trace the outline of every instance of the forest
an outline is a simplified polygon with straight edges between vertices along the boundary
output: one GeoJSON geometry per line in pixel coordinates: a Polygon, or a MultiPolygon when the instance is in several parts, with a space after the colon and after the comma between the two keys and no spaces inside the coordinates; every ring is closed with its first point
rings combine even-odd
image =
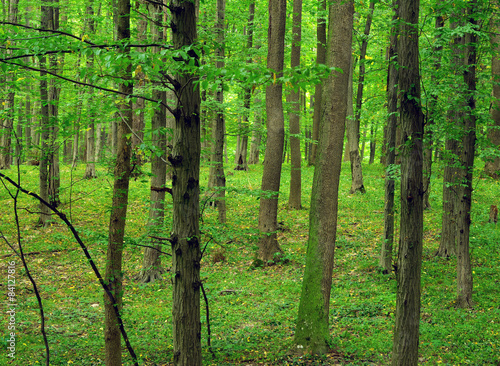
{"type": "Polygon", "coordinates": [[[5,304],[2,318],[1,365],[185,365],[500,365],[500,235],[497,228],[500,182],[500,0],[243,0],[239,2],[187,0],[2,0],[0,11],[0,249],[1,289],[5,304]]]}

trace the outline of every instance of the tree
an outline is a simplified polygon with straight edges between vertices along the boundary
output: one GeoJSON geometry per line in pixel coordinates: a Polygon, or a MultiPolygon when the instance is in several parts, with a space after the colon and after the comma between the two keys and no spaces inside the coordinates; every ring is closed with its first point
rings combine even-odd
{"type": "MultiPolygon", "coordinates": [[[[217,206],[219,222],[226,223],[225,183],[226,181],[224,170],[223,154],[225,127],[224,99],[223,80],[221,84],[216,92],[216,97],[217,107],[212,126],[211,165],[210,164],[209,187],[215,189],[215,206],[217,206]]],[[[217,42],[215,54],[216,59],[215,64],[218,69],[224,68],[225,63],[224,59],[225,55],[224,49],[225,37],[225,0],[217,0],[217,20],[216,24],[217,42]]]]}
{"type": "Polygon", "coordinates": [[[478,39],[476,31],[478,23],[477,15],[478,9],[477,0],[473,0],[467,3],[466,16],[470,29],[465,35],[465,50],[463,78],[465,86],[465,111],[462,126],[463,135],[459,147],[460,156],[459,180],[457,206],[457,225],[458,229],[457,246],[457,307],[468,308],[472,307],[473,278],[469,245],[469,238],[471,219],[472,191],[472,185],[476,138],[476,96],[476,71],[478,39]]]}
{"type": "MultiPolygon", "coordinates": [[[[145,247],[142,268],[136,278],[143,283],[152,282],[160,278],[164,271],[161,264],[161,259],[160,255],[162,246],[162,242],[160,238],[163,231],[166,188],[165,187],[167,173],[166,152],[166,141],[167,137],[165,132],[166,122],[166,91],[160,89],[159,82],[154,85],[152,98],[162,103],[154,109],[151,124],[151,142],[154,149],[151,158],[151,181],[150,204],[148,226],[148,232],[152,239],[149,247],[145,247]]],[[[162,34],[162,30],[159,26],[162,20],[163,10],[161,6],[157,4],[149,4],[149,15],[152,20],[151,25],[151,30],[153,42],[158,43],[163,39],[162,34]]],[[[154,47],[153,53],[160,53],[159,47],[154,47]]]]}
{"type": "Polygon", "coordinates": [[[309,235],[306,258],[306,266],[304,275],[294,342],[301,348],[312,353],[324,353],[328,350],[329,330],[329,309],[336,235],[338,200],[338,191],[346,116],[349,69],[351,62],[351,48],[354,6],[352,2],[337,0],[329,8],[329,31],[328,38],[327,65],[337,69],[326,80],[323,90],[319,139],[313,182],[309,223],[309,235]]]}
{"type": "MultiPolygon", "coordinates": [[[[187,70],[180,70],[173,81],[177,103],[172,112],[175,118],[174,138],[172,152],[168,159],[173,168],[172,187],[173,211],[173,221],[171,241],[172,245],[173,301],[173,342],[174,364],[180,366],[201,366],[200,277],[200,262],[201,258],[199,225],[200,211],[199,205],[200,141],[200,93],[199,86],[194,84],[196,78],[187,70]]],[[[190,1],[172,0],[169,6],[171,13],[172,42],[175,51],[189,46],[196,47],[197,35],[195,4],[190,1]]],[[[176,58],[177,62],[186,67],[193,60],[196,68],[199,64],[199,54],[192,48],[188,52],[188,59],[182,57],[176,58]]]]}
{"type": "MultiPolygon", "coordinates": [[[[121,81],[119,85],[119,92],[123,94],[119,95],[119,119],[117,125],[117,154],[114,173],[113,195],[109,226],[106,268],[104,279],[116,301],[119,312],[122,308],[122,285],[123,279],[122,258],[129,190],[129,179],[131,172],[131,146],[132,102],[127,96],[132,94],[133,90],[131,62],[121,72],[121,81]]],[[[121,343],[121,335],[114,307],[107,294],[104,294],[105,322],[104,336],[105,340],[105,365],[110,366],[122,366],[121,343]]],[[[117,29],[116,38],[119,43],[125,43],[130,42],[130,0],[117,0],[117,29]]],[[[119,50],[123,57],[128,57],[130,50],[127,46],[119,50]]]]}
{"type": "Polygon", "coordinates": [[[423,129],[424,121],[420,103],[419,44],[418,30],[419,0],[399,0],[399,16],[400,20],[398,45],[399,85],[401,100],[400,115],[402,138],[401,165],[401,210],[400,233],[397,268],[397,290],[392,365],[418,365],[418,357],[420,311],[421,273],[423,224],[423,179],[422,175],[423,161],[423,129]]]}
{"type": "Polygon", "coordinates": [[[276,234],[277,226],[278,195],[280,184],[284,138],[284,119],[282,99],[282,83],[276,80],[281,76],[284,64],[284,45],[286,14],[286,0],[269,0],[269,20],[267,66],[274,82],[266,87],[267,140],[261,189],[268,193],[271,197],[261,197],[259,211],[259,229],[262,235],[259,244],[258,258],[265,262],[272,260],[276,253],[281,253],[276,234]]]}
{"type": "Polygon", "coordinates": [[[383,269],[385,274],[391,273],[392,267],[392,259],[394,239],[394,232],[395,212],[394,208],[395,186],[395,166],[394,168],[396,153],[396,131],[398,116],[398,76],[397,59],[398,19],[398,0],[393,1],[393,14],[388,53],[387,99],[387,125],[385,130],[386,134],[386,157],[385,161],[386,165],[385,188],[384,225],[384,237],[379,264],[383,269]]]}
{"type": "MultiPolygon", "coordinates": [[[[290,192],[288,206],[292,209],[301,209],[301,167],[300,130],[300,88],[296,89],[294,88],[290,93],[289,99],[292,110],[289,118],[290,122],[290,144],[291,166],[290,192]]],[[[300,66],[301,42],[302,2],[302,0],[294,0],[293,5],[293,37],[291,51],[291,69],[296,68],[300,66]]]]}
{"type": "MultiPolygon", "coordinates": [[[[493,100],[490,109],[490,115],[494,125],[488,130],[488,137],[494,148],[498,149],[500,142],[500,18],[498,15],[492,19],[492,35],[490,41],[493,54],[491,64],[491,73],[493,82],[492,93],[493,100]]],[[[496,179],[500,179],[500,157],[489,157],[485,164],[485,172],[489,175],[496,179]]]]}
{"type": "MultiPolygon", "coordinates": [[[[317,3],[318,8],[317,25],[317,31],[316,64],[325,64],[326,62],[326,0],[318,0],[317,3]]],[[[319,126],[321,118],[321,110],[322,102],[321,98],[322,92],[322,83],[318,83],[315,87],[313,120],[312,135],[313,145],[312,143],[310,158],[308,165],[313,165],[316,159],[317,143],[318,140],[319,126]]]]}
{"type": "Polygon", "coordinates": [[[369,12],[367,16],[360,49],[359,66],[359,74],[357,88],[355,115],[353,120],[352,118],[348,124],[349,144],[349,151],[351,166],[351,176],[352,182],[350,192],[350,194],[357,192],[365,193],[361,162],[359,151],[360,125],[361,115],[361,111],[363,100],[363,91],[366,68],[365,61],[368,43],[368,38],[370,34],[371,23],[372,23],[375,1],[370,1],[369,12]]]}

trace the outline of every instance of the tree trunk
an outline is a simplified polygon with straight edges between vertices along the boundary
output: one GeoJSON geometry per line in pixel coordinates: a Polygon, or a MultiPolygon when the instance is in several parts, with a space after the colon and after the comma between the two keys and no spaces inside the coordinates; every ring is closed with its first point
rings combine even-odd
{"type": "MultiPolygon", "coordinates": [[[[250,151],[250,155],[248,160],[248,164],[258,164],[259,162],[260,147],[261,141],[261,127],[262,123],[261,120],[262,118],[260,112],[254,112],[254,121],[252,131],[252,135],[250,151]]],[[[255,93],[256,95],[254,99],[254,105],[259,105],[260,101],[257,96],[258,91],[256,89],[255,93]]]]}
{"type": "Polygon", "coordinates": [[[337,0],[329,8],[329,17],[330,23],[328,40],[327,65],[342,69],[343,73],[332,73],[324,85],[323,92],[319,140],[312,192],[309,225],[309,235],[305,269],[294,342],[306,352],[325,354],[330,340],[329,323],[330,300],[337,222],[338,200],[338,192],[342,155],[342,144],[344,139],[349,71],[351,63],[351,47],[354,7],[352,2],[337,0]]]}
{"type": "MultiPolygon", "coordinates": [[[[132,101],[125,96],[132,94],[133,90],[132,83],[132,70],[130,62],[122,72],[121,77],[123,81],[119,86],[119,90],[122,94],[119,98],[119,108],[120,118],[117,124],[117,141],[116,150],[117,154],[114,172],[114,182],[112,204],[110,217],[105,280],[117,303],[118,311],[122,310],[122,282],[123,278],[122,263],[122,257],[128,201],[131,152],[131,143],[130,139],[132,119],[132,101]]],[[[121,341],[121,336],[114,308],[108,296],[104,293],[105,327],[104,331],[105,345],[105,365],[110,366],[122,366],[121,341]]],[[[130,0],[117,0],[117,29],[116,38],[118,42],[130,42],[130,0]]],[[[124,48],[119,52],[123,53],[123,57],[128,58],[129,48],[124,48]]]]}
{"type": "Polygon", "coordinates": [[[349,138],[349,150],[351,166],[351,176],[352,180],[350,194],[357,192],[365,193],[365,189],[363,179],[361,160],[359,153],[360,123],[361,111],[363,99],[363,92],[365,73],[366,68],[365,63],[368,41],[373,16],[375,1],[370,1],[369,9],[369,13],[367,17],[360,51],[359,66],[359,76],[358,80],[356,100],[355,117],[350,129],[349,138]]]}
{"type": "MultiPolygon", "coordinates": [[[[492,92],[492,103],[490,109],[490,115],[494,125],[494,127],[488,130],[488,138],[496,151],[498,151],[500,144],[500,19],[498,15],[492,19],[492,35],[490,41],[492,52],[491,70],[493,83],[492,92]]],[[[497,180],[500,178],[500,157],[489,157],[485,163],[485,173],[497,180]]]]}
{"type": "MultiPolygon", "coordinates": [[[[220,223],[226,223],[225,181],[223,154],[225,127],[225,117],[223,104],[224,100],[223,87],[222,82],[216,93],[217,108],[212,128],[211,162],[209,176],[209,187],[215,189],[214,203],[218,210],[218,218],[220,223]]],[[[224,68],[225,62],[224,42],[225,34],[224,30],[225,22],[225,0],[217,0],[217,21],[216,26],[218,47],[215,52],[216,62],[216,68],[220,69],[224,68]]]]}
{"type": "MultiPolygon", "coordinates": [[[[268,196],[261,197],[259,211],[259,228],[261,235],[259,246],[258,258],[265,263],[273,260],[275,253],[281,253],[282,251],[278,243],[276,234],[277,224],[278,199],[280,183],[284,142],[284,117],[282,99],[282,83],[278,81],[266,87],[267,136],[264,166],[261,189],[268,192],[268,196]]],[[[284,45],[286,14],[286,0],[269,0],[269,17],[267,67],[273,71],[272,78],[279,78],[282,74],[284,63],[284,45]]]]}
{"type": "MultiPolygon", "coordinates": [[[[173,287],[173,340],[174,366],[200,366],[202,362],[201,357],[200,287],[200,262],[201,258],[199,220],[199,201],[200,143],[200,91],[191,72],[180,73],[175,76],[174,87],[179,98],[174,110],[175,126],[173,149],[169,160],[173,167],[172,189],[173,197],[172,258],[173,287]]],[[[179,49],[196,43],[197,34],[195,5],[192,1],[172,0],[170,4],[172,37],[174,49],[179,49]]],[[[198,66],[199,62],[196,52],[189,51],[190,58],[194,58],[195,65],[198,66]]],[[[180,63],[186,63],[190,60],[181,60],[180,63]]]]}
{"type": "Polygon", "coordinates": [[[395,173],[394,168],[396,153],[396,134],[398,103],[398,84],[399,76],[397,64],[398,16],[398,0],[393,0],[393,15],[392,19],[393,25],[391,31],[388,55],[387,97],[387,125],[385,130],[386,140],[386,155],[385,196],[384,219],[384,237],[379,264],[382,267],[385,274],[391,273],[392,267],[392,259],[393,253],[395,212],[394,208],[395,188],[395,173]]]}
{"type": "MultiPolygon", "coordinates": [[[[151,237],[163,237],[164,227],[165,189],[167,164],[166,163],[166,153],[167,137],[164,132],[166,125],[166,107],[162,104],[153,111],[151,126],[151,141],[154,148],[154,152],[151,157],[151,175],[150,202],[148,228],[148,232],[151,237]]],[[[135,278],[142,283],[146,283],[161,279],[161,275],[165,272],[161,264],[160,252],[162,248],[161,242],[153,238],[150,243],[150,247],[146,247],[144,251],[143,264],[140,272],[135,278]]],[[[149,15],[153,22],[151,22],[151,31],[153,42],[158,43],[162,41],[162,31],[157,24],[161,24],[163,10],[159,5],[149,4],[149,15]]],[[[161,101],[166,105],[166,91],[160,90],[160,82],[153,86],[154,88],[152,94],[153,99],[161,101]]],[[[160,49],[154,46],[153,53],[159,53],[160,49]]]]}
{"type": "MultiPolygon", "coordinates": [[[[289,117],[290,141],[291,170],[290,189],[288,205],[290,209],[301,209],[301,160],[300,135],[300,87],[297,90],[293,89],[290,93],[289,100],[291,104],[291,112],[289,117]]],[[[293,0],[293,30],[292,28],[293,37],[291,51],[291,69],[300,67],[301,41],[302,4],[302,0],[293,0]]]]}
{"type": "Polygon", "coordinates": [[[397,270],[397,290],[392,365],[418,365],[420,308],[423,219],[423,184],[422,180],[423,148],[422,144],[424,119],[420,103],[419,46],[418,28],[419,0],[400,0],[399,5],[400,30],[398,45],[399,75],[399,87],[401,98],[401,114],[400,112],[402,140],[401,167],[401,210],[400,233],[397,270]]]}
{"type": "MultiPolygon", "coordinates": [[[[318,64],[326,64],[326,29],[327,31],[326,22],[326,0],[317,0],[318,9],[317,24],[317,39],[316,62],[318,64]]],[[[317,145],[319,134],[319,126],[321,118],[322,94],[322,83],[320,83],[315,85],[315,97],[312,133],[312,141],[311,156],[308,163],[309,166],[314,165],[316,157],[317,145]]]]}
{"type": "MultiPolygon", "coordinates": [[[[456,208],[458,194],[457,189],[460,184],[458,177],[459,172],[457,168],[460,163],[458,154],[459,144],[455,133],[448,133],[445,142],[445,163],[443,179],[443,205],[442,228],[440,243],[436,256],[447,257],[456,254],[457,229],[457,213],[456,208]]],[[[450,95],[447,125],[445,127],[447,131],[451,131],[456,128],[456,124],[461,125],[463,118],[463,103],[450,95]]],[[[463,56],[461,56],[463,45],[463,36],[456,36],[453,43],[452,71],[458,79],[458,70],[463,67],[463,56]]],[[[455,30],[457,26],[456,20],[450,24],[451,30],[455,30]]],[[[459,81],[455,87],[461,84],[459,81]]],[[[455,13],[454,18],[458,17],[455,13]]]]}
{"type": "MultiPolygon", "coordinates": [[[[437,111],[438,91],[434,92],[431,92],[431,96],[429,106],[428,119],[425,126],[424,143],[423,181],[424,193],[424,209],[430,209],[431,206],[429,198],[430,196],[432,165],[433,135],[433,130],[435,123],[435,119],[437,115],[437,111]]],[[[435,26],[436,35],[435,39],[437,46],[435,46],[433,50],[434,64],[434,72],[431,76],[431,81],[432,87],[438,87],[438,81],[437,72],[439,71],[441,64],[441,57],[442,47],[440,39],[441,39],[441,31],[444,26],[444,19],[441,13],[436,17],[435,26]]],[[[437,2],[438,11],[441,12],[441,2],[437,2]]]]}
{"type": "MultiPolygon", "coordinates": [[[[472,302],[473,280],[469,244],[469,239],[471,219],[472,190],[472,185],[476,138],[476,118],[475,114],[476,74],[477,50],[478,38],[476,33],[470,32],[465,34],[465,59],[464,57],[465,69],[463,75],[466,90],[465,101],[466,105],[463,122],[463,135],[459,149],[461,165],[459,169],[459,178],[461,183],[458,188],[457,213],[458,217],[457,222],[458,231],[457,236],[457,286],[458,294],[456,303],[459,308],[469,308],[473,306],[472,302]]],[[[468,3],[466,11],[467,20],[471,29],[476,29],[478,22],[476,16],[478,9],[477,0],[473,0],[468,3]]]]}

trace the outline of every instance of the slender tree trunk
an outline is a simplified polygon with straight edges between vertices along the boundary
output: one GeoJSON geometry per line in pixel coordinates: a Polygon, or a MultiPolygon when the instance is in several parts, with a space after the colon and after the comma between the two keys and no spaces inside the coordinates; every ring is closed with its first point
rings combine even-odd
{"type": "MultiPolygon", "coordinates": [[[[261,140],[261,132],[262,118],[260,112],[254,112],[254,121],[252,131],[252,137],[250,151],[250,155],[248,160],[248,164],[259,164],[259,159],[261,140]]],[[[254,105],[259,105],[260,101],[257,96],[258,91],[255,91],[254,105]]]]}
{"type": "MultiPolygon", "coordinates": [[[[293,89],[290,94],[289,98],[292,110],[289,117],[290,129],[290,145],[291,167],[290,192],[288,206],[292,209],[302,209],[301,200],[301,163],[300,132],[300,87],[297,90],[293,89]]],[[[293,36],[291,54],[291,68],[300,67],[301,41],[302,4],[302,0],[293,0],[293,36]]]]}
{"type": "MultiPolygon", "coordinates": [[[[132,80],[132,70],[130,62],[121,74],[123,82],[119,84],[119,90],[124,96],[120,96],[119,111],[120,118],[117,124],[117,143],[116,148],[117,154],[114,172],[114,182],[112,204],[110,217],[105,280],[116,301],[118,309],[121,313],[122,307],[122,285],[123,277],[122,264],[123,244],[128,203],[129,181],[131,170],[130,162],[131,158],[131,146],[132,102],[125,96],[133,93],[132,80]]],[[[110,366],[122,366],[121,336],[114,308],[108,296],[104,293],[105,317],[105,327],[104,331],[105,345],[105,365],[110,366]]],[[[130,0],[117,0],[117,29],[116,38],[118,42],[130,42],[130,0]]],[[[124,58],[128,58],[129,48],[124,48],[121,52],[124,58]]]]}
{"type": "MultiPolygon", "coordinates": [[[[438,92],[432,92],[429,107],[428,118],[425,126],[424,145],[423,179],[424,195],[424,209],[430,209],[431,206],[429,198],[430,196],[432,165],[433,137],[433,131],[437,114],[437,110],[438,92]]],[[[438,82],[437,72],[439,71],[441,64],[441,59],[442,47],[440,39],[441,39],[441,31],[444,26],[444,19],[441,13],[441,2],[438,2],[437,7],[440,14],[436,17],[435,26],[436,35],[435,39],[437,46],[435,46],[433,50],[434,62],[434,72],[431,77],[431,83],[433,86],[437,86],[438,82]]]]}
{"type": "Polygon", "coordinates": [[[327,65],[342,69],[343,73],[332,73],[324,85],[319,140],[311,199],[309,235],[306,259],[306,266],[304,275],[294,342],[306,352],[325,354],[330,340],[329,323],[330,299],[337,224],[338,192],[342,155],[342,144],[344,139],[349,71],[351,63],[351,47],[354,7],[351,1],[336,0],[329,8],[329,17],[330,23],[328,40],[327,65]]]}
{"type": "Polygon", "coordinates": [[[395,212],[394,208],[395,188],[395,173],[394,166],[396,159],[396,129],[398,117],[398,84],[399,76],[397,62],[398,18],[398,0],[393,0],[393,15],[392,19],[393,25],[391,31],[388,55],[387,99],[387,125],[385,130],[386,134],[386,155],[385,196],[384,219],[384,237],[379,264],[382,267],[385,274],[391,273],[392,267],[392,259],[393,253],[395,212]]]}
{"type": "MultiPolygon", "coordinates": [[[[458,154],[459,142],[455,134],[448,134],[445,141],[445,153],[444,155],[445,163],[443,179],[443,205],[442,228],[440,241],[440,245],[436,254],[437,256],[446,257],[456,254],[457,233],[458,229],[457,224],[457,202],[458,193],[457,189],[460,184],[458,167],[460,163],[458,154]]],[[[461,125],[464,118],[463,107],[463,102],[459,100],[460,96],[458,98],[450,96],[447,125],[446,128],[449,132],[456,128],[456,124],[461,125]]],[[[455,78],[458,78],[458,70],[463,67],[463,59],[462,50],[464,41],[462,36],[458,36],[454,39],[453,46],[453,52],[452,67],[455,78]]],[[[450,24],[451,30],[457,29],[457,25],[456,21],[450,24]]],[[[457,88],[462,83],[454,81],[457,88]]]]}
{"type": "MultiPolygon", "coordinates": [[[[86,147],[87,145],[86,154],[86,170],[84,176],[85,179],[90,179],[97,178],[95,163],[95,159],[96,155],[95,150],[96,143],[95,132],[95,117],[96,115],[95,110],[96,106],[94,98],[94,92],[93,88],[88,89],[89,95],[87,104],[88,118],[88,127],[86,130],[86,147]]],[[[95,33],[95,28],[93,4],[93,0],[90,0],[87,7],[87,22],[89,34],[94,35],[95,33]]],[[[93,53],[90,53],[87,59],[87,69],[92,70],[94,61],[93,53]]]]}
{"type": "Polygon", "coordinates": [[[420,309],[423,221],[423,184],[422,180],[423,150],[422,144],[424,119],[420,104],[419,45],[418,28],[419,0],[400,0],[399,5],[400,28],[398,45],[399,87],[401,98],[401,121],[402,143],[401,166],[401,216],[397,271],[397,290],[392,365],[418,365],[418,358],[420,309]]]}
{"type": "MultiPolygon", "coordinates": [[[[463,122],[463,136],[459,147],[461,165],[459,169],[459,178],[461,183],[458,188],[459,195],[457,202],[457,224],[458,230],[457,237],[457,286],[458,294],[456,303],[458,307],[465,308],[469,308],[473,305],[472,301],[473,281],[469,239],[471,219],[472,191],[472,184],[475,152],[476,136],[475,98],[476,88],[476,70],[478,39],[476,33],[470,32],[465,34],[465,69],[463,75],[466,91],[465,99],[466,107],[463,122]]],[[[468,3],[466,11],[466,16],[471,29],[476,29],[478,22],[476,16],[478,9],[478,5],[477,0],[473,0],[468,3]]]]}
{"type": "MultiPolygon", "coordinates": [[[[172,189],[173,203],[172,252],[173,294],[173,342],[174,366],[200,366],[202,362],[201,355],[200,289],[200,262],[201,258],[199,220],[200,216],[199,207],[200,137],[200,92],[191,72],[180,73],[175,76],[174,86],[178,100],[174,110],[175,124],[173,147],[169,160],[173,167],[172,189]]],[[[170,4],[172,37],[174,50],[196,43],[197,34],[195,4],[190,1],[172,0],[170,4]]],[[[199,64],[197,54],[191,51],[188,55],[194,59],[195,65],[199,64]]],[[[187,64],[189,60],[179,61],[187,64]]]]}
{"type": "MultiPolygon", "coordinates": [[[[148,232],[151,237],[163,237],[165,198],[165,186],[167,174],[166,153],[167,137],[164,132],[166,125],[166,107],[163,105],[156,108],[153,112],[151,126],[151,141],[155,151],[151,158],[151,174],[150,203],[148,227],[148,232]]],[[[149,247],[145,248],[141,272],[137,275],[136,279],[143,283],[153,282],[160,279],[164,271],[161,264],[160,252],[162,247],[161,242],[157,239],[152,239],[149,247]]],[[[157,24],[161,24],[162,16],[162,10],[161,6],[154,4],[149,4],[149,17],[154,20],[151,24],[151,31],[154,43],[158,43],[162,41],[162,32],[157,24]]],[[[167,103],[166,92],[159,89],[160,83],[153,85],[153,99],[161,101],[164,105],[167,103]]],[[[161,49],[154,47],[152,52],[159,53],[161,49]]]]}
{"type": "MultiPolygon", "coordinates": [[[[491,71],[493,84],[492,89],[492,103],[490,109],[490,116],[495,127],[488,129],[488,138],[495,149],[499,150],[500,142],[500,17],[498,15],[492,19],[492,35],[490,41],[492,52],[491,71]]],[[[500,157],[493,157],[487,159],[485,163],[485,173],[497,180],[500,178],[500,157]]]]}
{"type": "MultiPolygon", "coordinates": [[[[223,106],[224,100],[224,93],[222,83],[216,94],[217,108],[212,129],[211,163],[209,175],[209,187],[216,189],[215,200],[215,205],[218,210],[218,214],[219,222],[226,223],[225,181],[223,154],[225,127],[225,115],[223,106]]],[[[224,30],[225,22],[225,0],[217,0],[217,22],[216,26],[218,46],[216,50],[216,67],[220,69],[224,68],[225,63],[224,40],[225,34],[224,30]]]]}
{"type": "MultiPolygon", "coordinates": [[[[266,87],[267,136],[264,166],[261,189],[271,196],[261,197],[259,211],[259,229],[262,235],[259,244],[258,258],[265,263],[274,259],[274,254],[283,252],[278,243],[276,234],[277,224],[278,197],[280,184],[284,138],[284,119],[282,99],[282,85],[279,81],[266,87]]],[[[286,14],[286,0],[269,0],[269,19],[267,67],[274,71],[272,78],[279,78],[282,74],[284,63],[284,45],[286,14]]]]}
{"type": "MultiPolygon", "coordinates": [[[[317,37],[316,64],[326,64],[326,8],[326,0],[317,0],[318,9],[317,24],[317,37]]],[[[308,164],[309,166],[314,165],[316,157],[317,143],[319,136],[319,126],[321,118],[322,94],[322,83],[320,83],[315,86],[315,97],[312,132],[312,138],[313,142],[311,150],[311,156],[308,164]]]]}
{"type": "Polygon", "coordinates": [[[359,63],[359,77],[357,87],[355,117],[350,129],[349,138],[349,150],[351,166],[351,176],[352,180],[350,194],[357,192],[365,193],[363,178],[361,160],[359,152],[360,124],[361,111],[363,99],[363,92],[365,73],[366,68],[365,63],[368,41],[373,15],[375,2],[370,0],[369,13],[366,19],[363,38],[361,45],[359,63]]]}

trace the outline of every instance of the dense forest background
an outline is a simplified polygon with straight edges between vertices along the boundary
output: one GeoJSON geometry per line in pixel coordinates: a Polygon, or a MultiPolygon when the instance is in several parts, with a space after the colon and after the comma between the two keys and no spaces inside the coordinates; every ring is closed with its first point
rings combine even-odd
{"type": "Polygon", "coordinates": [[[498,364],[498,242],[497,225],[500,161],[500,26],[498,1],[344,1],[274,0],[263,2],[117,0],[84,2],[3,0],[0,18],[0,149],[2,269],[9,281],[1,287],[17,308],[6,324],[3,346],[8,364],[145,364],[149,365],[252,364],[498,364]]]}

